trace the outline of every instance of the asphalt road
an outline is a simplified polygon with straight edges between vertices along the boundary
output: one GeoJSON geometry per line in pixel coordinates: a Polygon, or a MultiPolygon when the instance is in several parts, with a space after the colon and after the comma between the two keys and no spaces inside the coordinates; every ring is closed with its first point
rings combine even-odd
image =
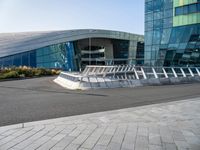
{"type": "Polygon", "coordinates": [[[186,84],[178,85],[156,86],[151,86],[134,88],[112,89],[91,90],[87,91],[70,91],[63,88],[53,83],[53,77],[48,77],[44,78],[40,78],[14,81],[0,82],[0,126],[32,121],[42,120],[47,119],[61,117],[104,111],[131,107],[156,103],[168,102],[169,101],[181,100],[198,97],[200,96],[200,84],[186,84]]]}

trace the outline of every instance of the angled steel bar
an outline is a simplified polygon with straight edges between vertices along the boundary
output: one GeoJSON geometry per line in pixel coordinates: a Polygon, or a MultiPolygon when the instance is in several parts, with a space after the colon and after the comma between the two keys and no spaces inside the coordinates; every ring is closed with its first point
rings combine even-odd
{"type": "Polygon", "coordinates": [[[182,73],[183,77],[186,77],[186,75],[183,69],[184,68],[180,68],[180,69],[182,73]]]}
{"type": "Polygon", "coordinates": [[[196,68],[196,70],[199,76],[200,76],[200,72],[198,68],[196,68]]]}
{"type": "Polygon", "coordinates": [[[133,69],[134,70],[136,79],[140,80],[139,79],[139,77],[136,69],[135,68],[134,66],[133,69]]]}
{"type": "Polygon", "coordinates": [[[165,69],[166,68],[162,68],[163,72],[165,76],[165,78],[168,78],[168,75],[165,69]]]}
{"type": "Polygon", "coordinates": [[[155,78],[158,79],[158,76],[154,68],[152,66],[152,70],[155,78]]]}
{"type": "Polygon", "coordinates": [[[178,76],[174,68],[171,68],[175,78],[179,77],[178,76]]]}
{"type": "Polygon", "coordinates": [[[188,68],[189,71],[192,77],[194,77],[194,73],[192,72],[191,68],[188,68]]]}
{"type": "Polygon", "coordinates": [[[140,66],[143,76],[144,79],[147,79],[147,77],[142,66],[141,68],[140,66]]]}

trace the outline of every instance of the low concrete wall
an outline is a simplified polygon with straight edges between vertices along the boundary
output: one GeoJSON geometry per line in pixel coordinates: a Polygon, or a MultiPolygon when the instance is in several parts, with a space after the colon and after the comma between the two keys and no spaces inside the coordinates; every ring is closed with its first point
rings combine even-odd
{"type": "Polygon", "coordinates": [[[104,78],[104,79],[93,80],[92,78],[88,80],[84,79],[81,81],[77,81],[75,82],[65,78],[61,77],[56,78],[54,81],[55,82],[63,87],[71,90],[75,90],[79,89],[84,90],[92,89],[111,88],[120,88],[129,87],[131,88],[141,86],[152,86],[165,85],[176,84],[193,83],[200,82],[200,77],[196,76],[194,77],[180,77],[174,78],[176,77],[168,78],[153,78],[149,79],[133,80],[117,80],[104,78]]]}

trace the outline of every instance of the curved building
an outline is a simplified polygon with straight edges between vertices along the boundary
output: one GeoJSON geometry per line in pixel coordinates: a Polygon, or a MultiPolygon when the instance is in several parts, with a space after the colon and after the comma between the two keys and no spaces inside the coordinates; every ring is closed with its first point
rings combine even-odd
{"type": "Polygon", "coordinates": [[[141,35],[137,35],[129,33],[114,31],[102,30],[87,29],[83,30],[75,30],[40,32],[12,33],[0,33],[0,67],[21,66],[26,66],[48,68],[59,68],[59,69],[75,71],[79,70],[87,65],[100,65],[123,64],[143,64],[144,46],[144,37],[141,35]]]}

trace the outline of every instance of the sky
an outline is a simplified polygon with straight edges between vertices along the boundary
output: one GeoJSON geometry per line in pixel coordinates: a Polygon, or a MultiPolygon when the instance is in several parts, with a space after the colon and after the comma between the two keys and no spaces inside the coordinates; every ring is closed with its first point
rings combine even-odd
{"type": "Polygon", "coordinates": [[[63,30],[78,29],[102,29],[122,31],[139,34],[144,34],[144,0],[0,0],[0,33],[16,32],[37,31],[63,30]]]}

